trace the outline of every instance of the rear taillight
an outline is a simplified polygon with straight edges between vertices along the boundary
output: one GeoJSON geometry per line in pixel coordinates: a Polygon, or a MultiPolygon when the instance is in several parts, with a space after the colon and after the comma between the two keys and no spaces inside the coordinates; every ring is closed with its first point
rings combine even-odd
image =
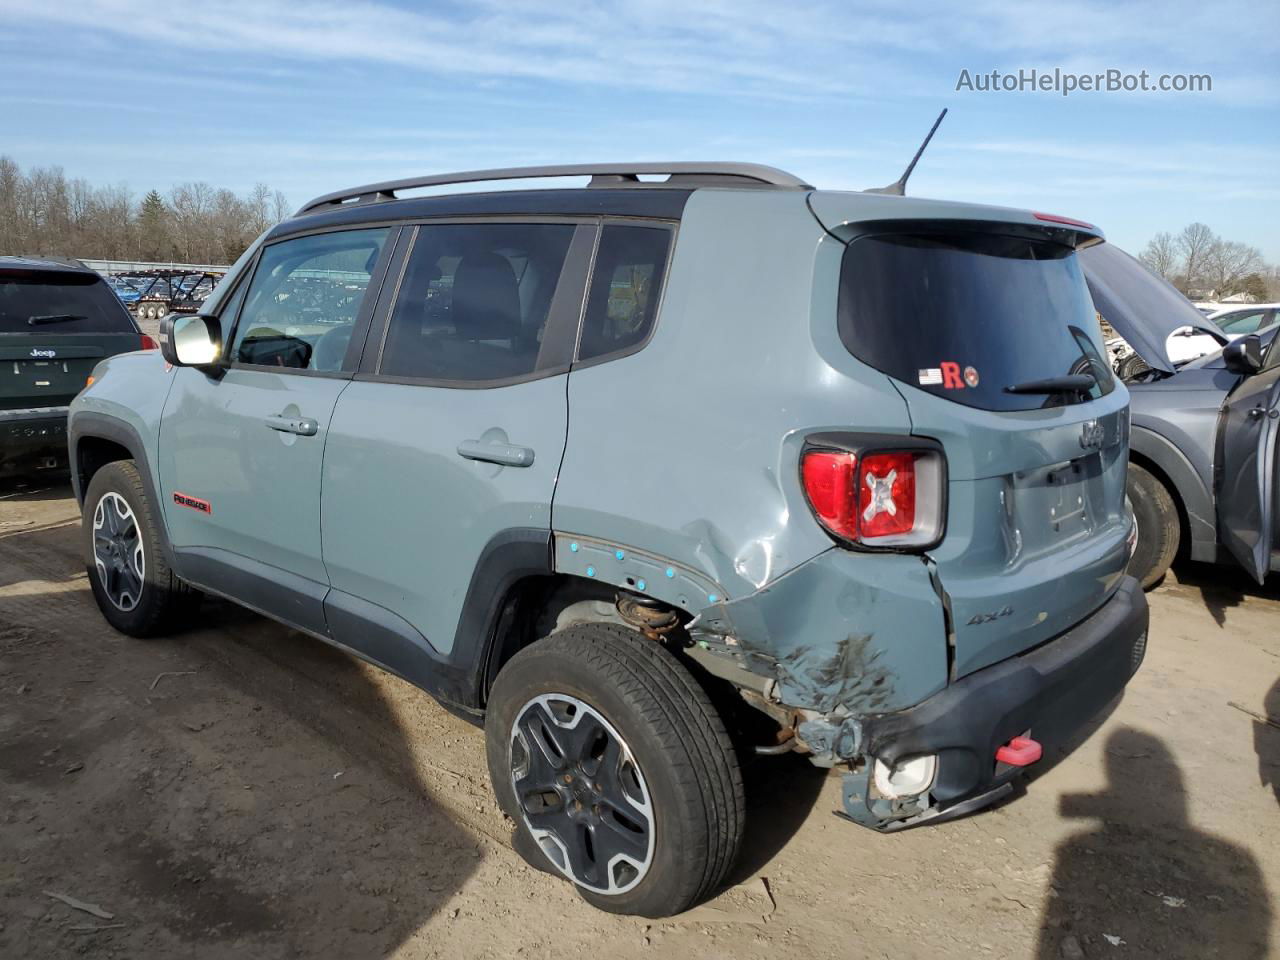
{"type": "Polygon", "coordinates": [[[142,334],[140,337],[140,350],[147,350],[158,349],[158,344],[154,338],[146,334],[142,334]]]}
{"type": "Polygon", "coordinates": [[[824,527],[845,539],[857,539],[856,498],[856,475],[857,459],[855,455],[847,452],[811,451],[804,456],[802,467],[803,482],[811,508],[824,527]]]}
{"type": "Polygon", "coordinates": [[[910,453],[873,453],[864,457],[860,476],[858,510],[861,536],[873,538],[909,534],[914,527],[916,511],[916,498],[915,455],[910,453]]]}
{"type": "Polygon", "coordinates": [[[940,451],[932,449],[834,449],[810,448],[803,453],[801,468],[802,482],[811,509],[822,526],[839,539],[850,544],[872,547],[923,548],[934,545],[941,538],[945,516],[944,462],[940,451]]]}

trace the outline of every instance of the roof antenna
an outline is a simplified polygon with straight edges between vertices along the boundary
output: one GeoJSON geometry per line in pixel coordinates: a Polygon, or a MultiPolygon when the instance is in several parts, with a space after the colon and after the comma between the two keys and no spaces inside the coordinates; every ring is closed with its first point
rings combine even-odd
{"type": "Polygon", "coordinates": [[[905,196],[905,186],[916,165],[948,111],[945,107],[938,116],[924,140],[900,178],[896,182],[884,187],[865,190],[866,193],[900,196],[905,196]]]}

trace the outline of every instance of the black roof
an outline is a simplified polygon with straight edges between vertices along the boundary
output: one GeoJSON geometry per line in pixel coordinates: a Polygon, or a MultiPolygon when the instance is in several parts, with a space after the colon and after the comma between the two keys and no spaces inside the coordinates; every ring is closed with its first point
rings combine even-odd
{"type": "Polygon", "coordinates": [[[51,272],[84,273],[95,273],[79,261],[67,258],[36,256],[7,256],[0,256],[0,271],[9,270],[17,270],[51,272]]]}
{"type": "Polygon", "coordinates": [[[547,189],[451,194],[360,203],[333,207],[331,211],[307,213],[279,224],[270,232],[269,239],[297,232],[325,227],[446,217],[491,216],[605,216],[679,219],[692,189],[640,189],[616,188],[547,189]]]}

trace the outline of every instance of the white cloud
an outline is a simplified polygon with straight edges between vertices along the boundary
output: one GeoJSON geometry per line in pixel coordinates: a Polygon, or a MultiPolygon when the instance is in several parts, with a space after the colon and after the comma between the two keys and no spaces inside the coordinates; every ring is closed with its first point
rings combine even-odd
{"type": "Polygon", "coordinates": [[[469,6],[399,8],[378,0],[231,0],[218,4],[188,0],[81,0],[75,3],[50,3],[45,0],[0,0],[0,15],[12,22],[49,23],[126,36],[166,50],[202,50],[213,58],[238,55],[329,63],[376,63],[464,78],[488,77],[626,88],[812,98],[874,93],[878,96],[939,95],[939,71],[965,57],[974,71],[1085,62],[1166,72],[1217,70],[1216,86],[1251,97],[1267,95],[1251,64],[1274,62],[1279,42],[1273,29],[1250,33],[1250,56],[1239,57],[1239,48],[1202,42],[1224,23],[1246,24],[1259,19],[1258,7],[1235,0],[1224,3],[1077,0],[1071,3],[941,3],[910,5],[874,0],[855,9],[844,3],[779,4],[754,0],[713,0],[696,4],[671,0],[567,4],[559,0],[477,0],[469,6]]]}

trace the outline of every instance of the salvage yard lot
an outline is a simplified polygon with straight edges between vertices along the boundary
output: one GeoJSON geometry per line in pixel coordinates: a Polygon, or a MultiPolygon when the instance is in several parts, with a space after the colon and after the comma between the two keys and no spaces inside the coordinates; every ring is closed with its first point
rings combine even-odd
{"type": "Polygon", "coordinates": [[[614,957],[1259,957],[1280,954],[1280,918],[1271,902],[1280,882],[1280,731],[1256,718],[1280,712],[1280,582],[1259,589],[1233,568],[1181,567],[1154,593],[1148,658],[1123,699],[1073,755],[1045,771],[1015,801],[967,820],[883,837],[835,818],[840,783],[797,758],[763,759],[748,771],[749,838],[732,887],[717,900],[671,922],[610,917],[587,906],[565,885],[527,867],[508,846],[509,831],[486,782],[482,734],[409,686],[312,640],[222,602],[207,602],[199,628],[179,638],[143,643],[108,629],[93,603],[80,559],[77,509],[66,484],[0,486],[0,957],[600,957],[602,943],[614,957]],[[91,914],[51,894],[100,908],[91,914]]]}

